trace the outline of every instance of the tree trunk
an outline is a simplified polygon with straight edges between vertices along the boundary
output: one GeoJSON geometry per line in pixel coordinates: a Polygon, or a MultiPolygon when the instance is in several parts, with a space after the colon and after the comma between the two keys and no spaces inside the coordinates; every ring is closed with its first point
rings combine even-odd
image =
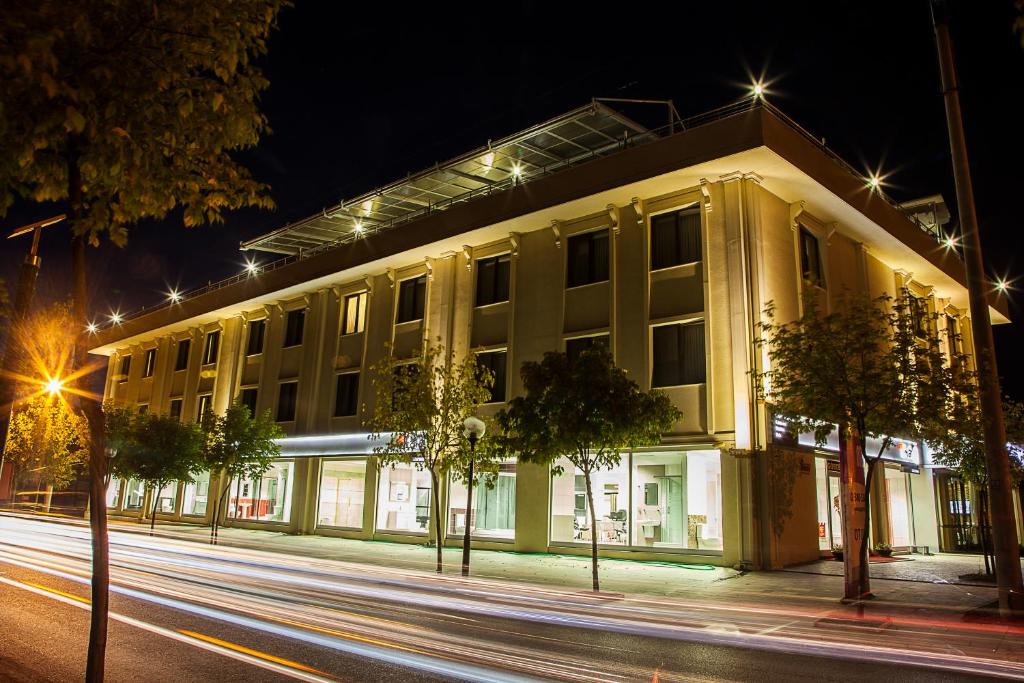
{"type": "Polygon", "coordinates": [[[977,490],[979,502],[979,507],[978,511],[979,515],[979,539],[983,556],[986,576],[991,576],[993,573],[992,563],[990,561],[989,545],[986,531],[986,524],[988,517],[988,503],[985,487],[979,486],[977,490]]]}
{"type": "MultiPolygon", "coordinates": [[[[859,588],[860,597],[871,597],[869,578],[869,546],[871,514],[870,510],[871,490],[875,470],[880,456],[873,459],[867,459],[868,465],[865,480],[864,507],[864,541],[861,545],[861,558],[859,588]]],[[[865,447],[865,438],[861,436],[861,448],[863,454],[865,447]]]]}
{"type": "Polygon", "coordinates": [[[463,544],[462,576],[469,577],[471,545],[471,527],[472,503],[474,468],[474,462],[471,457],[468,470],[466,514],[463,544]]]}
{"type": "Polygon", "coordinates": [[[155,489],[154,490],[154,499],[151,517],[150,532],[150,536],[154,536],[155,527],[155,523],[159,501],[159,496],[162,489],[162,482],[158,481],[155,489]]]}
{"type": "Polygon", "coordinates": [[[597,537],[596,512],[593,500],[590,468],[584,470],[585,481],[587,500],[590,514],[591,530],[591,549],[592,571],[592,588],[594,592],[599,592],[598,548],[597,537]]]}
{"type": "Polygon", "coordinates": [[[439,498],[439,477],[432,467],[430,470],[433,488],[432,495],[435,539],[436,543],[436,572],[439,574],[443,573],[443,557],[442,553],[443,545],[441,534],[440,501],[439,498]]]}
{"type": "MultiPolygon", "coordinates": [[[[92,555],[91,611],[86,676],[87,683],[102,683],[104,678],[109,602],[109,549],[105,489],[106,452],[103,416],[101,402],[86,395],[76,397],[88,423],[90,436],[89,453],[89,496],[92,555]]],[[[75,348],[75,370],[81,370],[88,365],[88,339],[86,328],[88,323],[86,257],[87,236],[78,233],[82,202],[82,182],[74,139],[69,141],[68,164],[68,191],[70,222],[72,237],[72,272],[74,315],[77,326],[77,342],[75,348]]],[[[76,385],[87,390],[87,376],[76,380],[76,385]]]]}
{"type": "Polygon", "coordinates": [[[219,527],[221,516],[221,508],[226,505],[226,498],[229,493],[231,484],[231,479],[229,478],[227,483],[215,502],[211,527],[211,544],[216,544],[218,539],[219,527]]]}

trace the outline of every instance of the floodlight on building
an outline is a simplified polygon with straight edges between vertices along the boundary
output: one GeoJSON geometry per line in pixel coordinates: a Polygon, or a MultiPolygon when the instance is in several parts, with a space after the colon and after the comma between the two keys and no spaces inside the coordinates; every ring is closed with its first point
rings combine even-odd
{"type": "Polygon", "coordinates": [[[178,303],[182,297],[180,293],[177,290],[173,289],[168,292],[168,300],[172,303],[178,303]]]}
{"type": "Polygon", "coordinates": [[[90,322],[86,325],[86,329],[89,334],[95,334],[98,330],[98,325],[94,322],[90,322]]]}
{"type": "Polygon", "coordinates": [[[512,167],[512,174],[514,178],[519,179],[521,178],[523,173],[521,164],[515,163],[512,167]]]}
{"type": "Polygon", "coordinates": [[[759,81],[754,83],[751,90],[754,99],[763,99],[765,95],[765,87],[763,83],[759,81]]]}
{"type": "Polygon", "coordinates": [[[49,378],[43,385],[48,394],[55,395],[59,394],[62,388],[63,382],[60,378],[49,378]]]}
{"type": "Polygon", "coordinates": [[[954,250],[957,246],[956,239],[951,235],[945,236],[944,244],[947,250],[954,250]]]}
{"type": "Polygon", "coordinates": [[[114,311],[108,316],[112,324],[119,325],[123,322],[123,318],[119,311],[114,311]]]}
{"type": "Polygon", "coordinates": [[[998,278],[995,283],[996,290],[1001,294],[1006,293],[1009,288],[1009,284],[1007,280],[1003,278],[998,278]]]}
{"type": "Polygon", "coordinates": [[[364,227],[362,221],[357,220],[354,224],[353,229],[356,234],[362,234],[364,227]]]}
{"type": "Polygon", "coordinates": [[[259,271],[259,264],[255,260],[251,260],[247,259],[245,265],[245,271],[251,276],[257,274],[259,271]]]}
{"type": "Polygon", "coordinates": [[[868,177],[867,181],[867,185],[872,192],[877,191],[881,188],[882,180],[880,176],[876,174],[873,174],[868,177]]]}

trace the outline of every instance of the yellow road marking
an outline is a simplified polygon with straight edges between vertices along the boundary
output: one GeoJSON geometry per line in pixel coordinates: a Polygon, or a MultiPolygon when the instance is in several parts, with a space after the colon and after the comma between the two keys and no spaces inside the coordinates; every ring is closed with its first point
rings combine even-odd
{"type": "Polygon", "coordinates": [[[327,674],[314,668],[296,662],[242,646],[207,635],[187,630],[178,629],[178,632],[184,635],[234,651],[249,655],[270,662],[314,674],[326,676],[327,674]]]}
{"type": "Polygon", "coordinates": [[[37,583],[26,581],[22,581],[23,584],[55,594],[80,602],[86,604],[90,604],[91,600],[80,596],[62,591],[37,583]]]}
{"type": "Polygon", "coordinates": [[[428,656],[435,657],[438,655],[419,649],[403,646],[388,642],[322,627],[319,627],[304,623],[281,618],[265,616],[264,619],[295,626],[302,628],[340,637],[347,639],[356,641],[428,656]]]}

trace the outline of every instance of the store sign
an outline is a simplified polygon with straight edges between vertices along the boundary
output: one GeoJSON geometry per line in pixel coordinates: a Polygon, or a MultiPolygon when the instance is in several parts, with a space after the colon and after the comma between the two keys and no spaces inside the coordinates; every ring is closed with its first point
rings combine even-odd
{"type": "MultiPolygon", "coordinates": [[[[890,439],[890,443],[880,456],[882,460],[908,465],[917,466],[921,464],[921,454],[918,442],[894,437],[890,439]]],[[[837,426],[827,436],[824,444],[818,445],[812,432],[801,432],[797,438],[798,445],[836,453],[839,453],[839,431],[837,426]]],[[[884,437],[867,437],[865,447],[865,456],[872,458],[878,456],[879,450],[883,444],[884,437]]]]}
{"type": "Polygon", "coordinates": [[[771,414],[771,440],[773,444],[785,446],[794,446],[798,445],[798,441],[797,434],[792,425],[785,417],[773,414],[771,414]]]}

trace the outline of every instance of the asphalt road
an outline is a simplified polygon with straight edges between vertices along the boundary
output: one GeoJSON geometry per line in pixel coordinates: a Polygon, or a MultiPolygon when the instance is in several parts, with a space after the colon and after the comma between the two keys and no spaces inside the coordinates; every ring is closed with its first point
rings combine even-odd
{"type": "MultiPolygon", "coordinates": [[[[779,610],[689,608],[680,602],[590,595],[495,582],[316,560],[115,532],[111,534],[112,570],[111,620],[107,667],[109,681],[246,681],[305,680],[309,681],[554,680],[577,681],[830,680],[963,681],[989,674],[1024,678],[1024,666],[905,648],[892,635],[878,636],[860,629],[821,629],[814,622],[818,615],[779,610]]],[[[0,516],[0,680],[61,682],[80,679],[84,669],[88,621],[88,528],[0,516]]]]}

